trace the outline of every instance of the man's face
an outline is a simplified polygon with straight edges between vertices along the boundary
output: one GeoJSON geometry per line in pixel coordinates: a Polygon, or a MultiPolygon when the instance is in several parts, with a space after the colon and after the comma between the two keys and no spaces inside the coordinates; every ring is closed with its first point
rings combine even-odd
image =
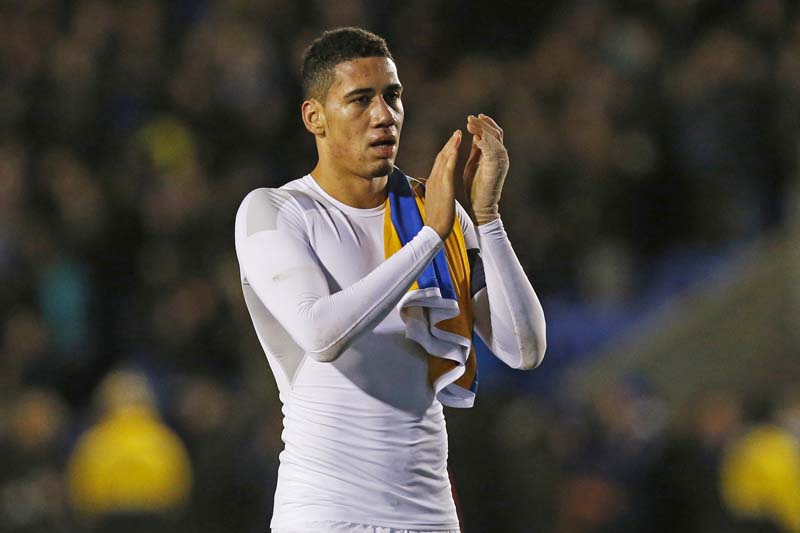
{"type": "Polygon", "coordinates": [[[395,65],[391,59],[383,57],[370,57],[352,60],[338,64],[335,69],[335,78],[324,101],[325,131],[323,141],[332,163],[348,172],[362,177],[373,178],[387,175],[392,171],[398,148],[404,113],[401,100],[402,87],[399,81],[395,65]]]}

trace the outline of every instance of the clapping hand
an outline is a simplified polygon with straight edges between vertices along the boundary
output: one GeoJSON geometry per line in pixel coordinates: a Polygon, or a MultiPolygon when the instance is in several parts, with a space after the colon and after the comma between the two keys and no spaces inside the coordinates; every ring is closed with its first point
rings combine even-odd
{"type": "Polygon", "coordinates": [[[507,151],[503,143],[503,131],[491,117],[481,114],[477,116],[469,115],[467,122],[467,131],[472,134],[472,144],[470,154],[464,169],[463,180],[466,195],[477,224],[481,225],[499,218],[499,209],[498,205],[504,182],[509,166],[509,159],[507,151]]]}
{"type": "Polygon", "coordinates": [[[426,181],[425,200],[425,205],[428,225],[432,227],[443,240],[447,239],[453,227],[455,214],[455,167],[462,136],[461,130],[456,130],[452,135],[436,157],[430,176],[426,181]]]}

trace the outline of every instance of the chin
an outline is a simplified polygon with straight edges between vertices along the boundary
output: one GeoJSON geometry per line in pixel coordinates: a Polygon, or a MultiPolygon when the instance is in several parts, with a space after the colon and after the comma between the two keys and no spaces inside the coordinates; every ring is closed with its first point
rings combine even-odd
{"type": "Polygon", "coordinates": [[[394,160],[382,160],[373,168],[370,174],[373,178],[383,177],[389,174],[393,171],[394,167],[394,160]]]}

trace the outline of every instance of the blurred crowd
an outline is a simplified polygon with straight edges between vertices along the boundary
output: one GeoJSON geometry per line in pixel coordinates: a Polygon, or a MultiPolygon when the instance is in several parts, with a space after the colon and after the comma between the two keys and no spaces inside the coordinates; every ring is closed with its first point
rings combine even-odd
{"type": "Polygon", "coordinates": [[[579,402],[565,397],[533,401],[529,398],[493,396],[492,401],[476,406],[476,413],[450,413],[452,475],[463,499],[466,531],[634,533],[782,533],[800,531],[800,396],[797,389],[744,395],[727,390],[703,391],[681,406],[671,406],[640,376],[630,376],[579,402]]]}
{"type": "MultiPolygon", "coordinates": [[[[791,0],[585,0],[528,2],[312,0],[3,0],[0,11],[0,532],[154,531],[263,532],[268,522],[280,443],[281,417],[275,387],[244,307],[233,245],[233,217],[243,196],[255,187],[281,185],[313,168],[316,148],[299,120],[299,62],[303,48],[325,28],[357,24],[386,36],[397,62],[407,110],[398,165],[412,175],[425,176],[448,132],[465,125],[467,113],[486,112],[503,126],[512,163],[502,209],[512,241],[548,312],[563,302],[612,317],[673,267],[682,273],[728,244],[753,238],[782,223],[795,180],[800,102],[800,10],[791,0]]],[[[699,395],[691,407],[669,407],[643,385],[621,384],[590,405],[531,393],[513,399],[487,387],[473,412],[451,412],[452,462],[468,532],[800,531],[797,456],[800,403],[796,391],[769,391],[757,410],[740,390],[699,395]]],[[[561,342],[551,342],[545,367],[558,358],[561,342]]]]}

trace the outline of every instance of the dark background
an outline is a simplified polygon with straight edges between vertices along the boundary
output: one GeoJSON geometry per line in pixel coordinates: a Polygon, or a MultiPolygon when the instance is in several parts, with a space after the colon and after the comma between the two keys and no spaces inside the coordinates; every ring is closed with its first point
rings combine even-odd
{"type": "MultiPolygon", "coordinates": [[[[465,125],[467,114],[488,113],[503,126],[512,165],[501,204],[506,228],[548,317],[548,352],[542,367],[532,373],[512,372],[483,359],[478,404],[471,412],[449,411],[451,467],[468,532],[800,531],[800,472],[789,452],[778,490],[790,496],[754,509],[722,498],[721,461],[739,437],[766,424],[789,440],[797,438],[800,400],[795,386],[698,388],[679,403],[646,373],[625,372],[587,399],[567,375],[602,356],[619,339],[648,327],[667,330],[671,321],[652,319],[688,292],[699,290],[748,250],[791,226],[796,186],[800,89],[800,9],[790,0],[539,1],[208,1],[2,0],[0,9],[0,532],[142,531],[263,532],[268,526],[282,423],[275,385],[244,306],[233,244],[233,219],[240,200],[254,187],[277,187],[311,170],[316,148],[300,121],[299,61],[303,48],[325,28],[360,25],[388,39],[403,83],[406,115],[398,164],[409,173],[424,178],[449,132],[465,125]],[[182,506],[109,504],[93,511],[75,504],[73,460],[83,435],[110,413],[107,377],[123,371],[146,391],[132,397],[183,442],[194,479],[182,506]]],[[[792,369],[798,353],[787,347],[781,357],[792,369]]]]}

